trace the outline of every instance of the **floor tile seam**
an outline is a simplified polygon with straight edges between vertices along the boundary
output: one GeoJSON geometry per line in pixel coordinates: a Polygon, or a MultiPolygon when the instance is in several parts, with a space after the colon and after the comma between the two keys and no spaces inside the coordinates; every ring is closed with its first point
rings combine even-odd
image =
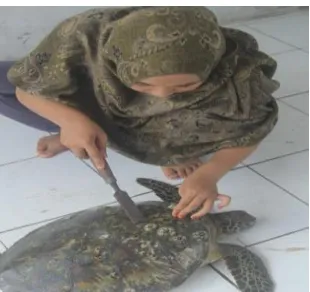
{"type": "Polygon", "coordinates": [[[257,32],[261,33],[261,34],[271,38],[279,42],[289,46],[298,50],[303,50],[303,48],[301,47],[299,47],[286,41],[284,41],[272,35],[260,30],[260,29],[250,26],[245,24],[244,26],[257,32]]]}
{"type": "Polygon", "coordinates": [[[248,165],[248,169],[252,171],[267,181],[271,183],[275,186],[277,187],[289,195],[293,198],[295,199],[306,206],[309,207],[309,204],[301,199],[296,195],[292,193],[284,187],[281,186],[275,182],[271,179],[270,179],[254,169],[249,166],[248,165]]]}
{"type": "MultiPolygon", "coordinates": [[[[254,247],[268,242],[274,241],[281,238],[292,235],[297,233],[302,232],[306,230],[309,230],[309,226],[305,226],[307,227],[304,227],[288,232],[282,234],[269,238],[259,241],[251,243],[252,244],[245,244],[245,247],[250,248],[250,247],[254,247]]],[[[244,243],[243,241],[242,243],[244,243]]]]}
{"type": "Polygon", "coordinates": [[[305,112],[291,104],[290,104],[283,99],[280,99],[279,102],[283,103],[293,109],[307,116],[308,116],[310,115],[306,112],[305,112]]]}
{"type": "Polygon", "coordinates": [[[305,148],[305,149],[300,150],[278,156],[271,158],[270,158],[256,162],[245,164],[243,165],[248,166],[254,166],[269,162],[284,158],[298,154],[299,154],[310,151],[309,150],[309,148],[305,148]]]}

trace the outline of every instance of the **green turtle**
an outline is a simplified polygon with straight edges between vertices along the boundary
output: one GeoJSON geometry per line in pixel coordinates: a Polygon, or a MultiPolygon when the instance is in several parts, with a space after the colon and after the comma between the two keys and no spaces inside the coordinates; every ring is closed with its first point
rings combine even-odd
{"type": "Polygon", "coordinates": [[[101,206],[82,211],[55,221],[35,230],[20,240],[0,256],[0,292],[161,292],[168,291],[182,284],[197,268],[224,259],[235,280],[240,291],[247,292],[270,292],[274,290],[272,281],[261,259],[245,248],[237,245],[217,243],[217,237],[222,234],[231,234],[252,226],[255,222],[255,218],[244,211],[233,211],[207,215],[198,220],[193,221],[189,217],[181,220],[172,218],[171,207],[180,200],[177,187],[158,181],[142,178],[137,180],[140,184],[153,190],[162,201],[138,203],[138,206],[146,217],[146,221],[135,225],[129,220],[119,206],[101,206]]]}

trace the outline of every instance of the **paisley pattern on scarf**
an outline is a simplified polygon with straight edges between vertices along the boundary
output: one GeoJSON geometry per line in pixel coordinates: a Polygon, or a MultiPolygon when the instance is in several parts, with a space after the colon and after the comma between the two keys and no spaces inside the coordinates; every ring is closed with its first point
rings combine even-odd
{"type": "Polygon", "coordinates": [[[15,63],[8,73],[8,78],[12,84],[28,92],[54,100],[79,109],[99,124],[107,133],[110,147],[126,156],[145,163],[165,166],[178,164],[225,148],[249,146],[257,144],[271,132],[277,122],[278,108],[272,93],[279,88],[279,83],[273,80],[277,65],[274,59],[259,50],[256,40],[250,35],[238,30],[220,27],[214,14],[206,7],[130,7],[128,8],[96,9],[85,12],[65,20],[61,23],[28,55],[15,63]],[[130,86],[140,80],[150,77],[178,73],[196,74],[203,80],[203,84],[194,91],[175,94],[165,99],[133,91],[130,86]]]}

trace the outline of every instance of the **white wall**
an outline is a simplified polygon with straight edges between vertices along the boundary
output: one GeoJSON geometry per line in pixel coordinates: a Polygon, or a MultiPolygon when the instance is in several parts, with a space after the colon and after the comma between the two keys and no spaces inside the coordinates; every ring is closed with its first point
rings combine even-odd
{"type": "MultiPolygon", "coordinates": [[[[87,7],[82,7],[1,7],[0,12],[0,60],[12,60],[22,56],[35,46],[58,22],[70,16],[94,7],[87,7]]],[[[221,24],[225,24],[233,21],[253,18],[265,15],[271,15],[285,12],[297,9],[296,7],[222,7],[213,6],[215,7],[210,7],[217,15],[221,24]]]]}

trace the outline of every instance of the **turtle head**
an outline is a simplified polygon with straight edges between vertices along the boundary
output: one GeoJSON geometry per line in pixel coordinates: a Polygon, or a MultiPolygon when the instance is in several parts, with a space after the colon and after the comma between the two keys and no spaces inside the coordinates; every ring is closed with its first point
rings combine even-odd
{"type": "Polygon", "coordinates": [[[220,233],[225,234],[231,234],[239,232],[247,229],[251,227],[255,224],[256,220],[257,219],[253,216],[244,211],[239,210],[237,211],[233,211],[214,214],[212,214],[212,218],[214,221],[220,232],[220,233]]]}

